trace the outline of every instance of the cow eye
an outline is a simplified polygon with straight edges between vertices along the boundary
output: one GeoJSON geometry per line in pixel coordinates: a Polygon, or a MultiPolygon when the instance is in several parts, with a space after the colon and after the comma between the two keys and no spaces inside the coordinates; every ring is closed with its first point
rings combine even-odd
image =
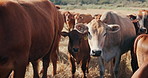
{"type": "Polygon", "coordinates": [[[105,33],[104,32],[103,37],[107,35],[107,33],[105,33]]]}
{"type": "Polygon", "coordinates": [[[92,37],[89,31],[88,34],[88,39],[92,40],[91,39],[92,37]]]}

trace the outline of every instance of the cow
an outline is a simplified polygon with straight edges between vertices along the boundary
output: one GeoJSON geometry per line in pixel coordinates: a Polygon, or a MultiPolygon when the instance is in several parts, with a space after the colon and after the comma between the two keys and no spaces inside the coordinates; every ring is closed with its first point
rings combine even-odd
{"type": "Polygon", "coordinates": [[[135,39],[134,46],[134,52],[133,50],[131,57],[132,55],[132,62],[133,62],[132,66],[134,69],[133,68],[134,73],[140,66],[141,68],[141,66],[144,62],[148,62],[147,59],[148,61],[148,56],[147,58],[148,54],[147,55],[148,51],[148,46],[147,48],[148,44],[148,35],[146,34],[142,34],[140,35],[135,39]]]}
{"type": "Polygon", "coordinates": [[[35,0],[37,1],[31,0],[28,1],[24,0],[4,0],[0,1],[0,50],[0,78],[7,78],[13,69],[14,71],[14,78],[24,78],[26,69],[26,67],[30,61],[32,63],[34,71],[34,78],[39,78],[38,71],[38,59],[43,59],[43,68],[44,70],[42,78],[47,78],[47,69],[49,65],[50,58],[50,54],[55,51],[55,47],[58,45],[57,41],[60,36],[60,32],[63,26],[61,19],[60,20],[61,17],[55,5],[51,2],[47,0],[35,0]]]}
{"type": "Polygon", "coordinates": [[[137,18],[139,25],[139,33],[143,32],[142,33],[144,32],[145,33],[147,33],[148,27],[148,10],[140,10],[137,16],[137,18]]]}
{"type": "Polygon", "coordinates": [[[134,25],[136,30],[136,34],[139,35],[145,33],[147,33],[147,29],[144,27],[140,27],[140,24],[138,18],[137,20],[138,15],[132,14],[126,16],[131,20],[131,21],[134,25]]]}
{"type": "Polygon", "coordinates": [[[88,23],[94,18],[89,14],[83,14],[77,13],[77,15],[76,13],[74,17],[75,21],[75,24],[80,23],[88,23]]]}
{"type": "Polygon", "coordinates": [[[100,19],[102,15],[100,14],[96,14],[92,17],[95,19],[100,19]]]}
{"type": "MultiPolygon", "coordinates": [[[[130,20],[126,16],[119,13],[113,12],[114,11],[109,11],[104,13],[103,13],[100,19],[101,20],[94,19],[89,23],[87,24],[88,30],[86,32],[88,31],[88,41],[91,49],[90,54],[90,55],[94,56],[98,56],[99,60],[100,74],[100,78],[104,78],[103,77],[105,70],[103,63],[103,61],[108,62],[112,60],[112,59],[116,59],[114,61],[114,67],[113,71],[114,73],[114,77],[116,78],[118,77],[118,73],[119,67],[121,56],[123,54],[129,50],[131,50],[133,45],[136,34],[134,26],[130,20]]],[[[83,29],[85,28],[80,28],[83,29]]],[[[85,29],[87,29],[86,27],[85,29]]]]}
{"type": "Polygon", "coordinates": [[[70,30],[74,29],[75,21],[74,17],[74,13],[67,11],[65,12],[63,12],[64,20],[65,24],[67,25],[66,29],[69,31],[72,31],[70,30]]]}
{"type": "Polygon", "coordinates": [[[127,15],[127,16],[131,21],[134,25],[135,27],[136,33],[137,35],[142,34],[138,32],[139,30],[139,24],[137,19],[137,15],[133,14],[129,14],[131,15],[127,15]]]}
{"type": "MultiPolygon", "coordinates": [[[[69,38],[68,48],[69,54],[69,59],[71,64],[71,68],[72,78],[74,78],[74,75],[76,71],[76,67],[75,62],[78,64],[82,63],[81,64],[81,68],[83,72],[84,76],[84,78],[86,78],[86,71],[88,74],[88,70],[90,58],[90,49],[87,38],[87,34],[83,33],[79,33],[78,31],[74,29],[75,30],[73,30],[69,32],[62,32],[61,35],[65,37],[68,36],[69,38]]],[[[75,25],[76,27],[80,25],[81,25],[83,24],[79,24],[75,25]]]]}
{"type": "MultiPolygon", "coordinates": [[[[57,41],[53,44],[55,44],[55,47],[53,47],[53,50],[51,54],[50,55],[53,66],[53,76],[57,75],[56,74],[56,72],[57,68],[56,70],[57,66],[57,60],[58,56],[57,56],[59,53],[59,43],[61,38],[61,34],[60,34],[64,26],[64,18],[61,12],[59,10],[58,12],[58,21],[59,25],[58,23],[59,26],[58,33],[57,37],[55,41],[57,41]]],[[[56,5],[56,8],[60,9],[58,5],[58,8],[56,5]]]]}
{"type": "Polygon", "coordinates": [[[139,69],[133,74],[131,78],[148,78],[148,73],[147,75],[148,69],[148,61],[147,63],[148,60],[144,62],[143,63],[139,69]]]}
{"type": "MultiPolygon", "coordinates": [[[[132,21],[134,23],[137,35],[137,36],[144,33],[147,33],[148,27],[148,10],[140,10],[137,16],[136,15],[136,19],[135,20],[135,16],[130,16],[128,17],[133,18],[132,21]]],[[[138,68],[137,61],[133,59],[132,60],[131,63],[133,72],[135,72],[138,68]]],[[[135,56],[133,52],[131,52],[131,54],[132,58],[135,58],[135,56]]]]}

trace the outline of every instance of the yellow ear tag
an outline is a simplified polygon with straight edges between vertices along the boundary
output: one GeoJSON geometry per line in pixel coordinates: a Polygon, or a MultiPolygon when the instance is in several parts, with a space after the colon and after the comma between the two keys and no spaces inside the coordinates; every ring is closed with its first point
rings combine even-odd
{"type": "Polygon", "coordinates": [[[87,34],[85,37],[84,35],[84,40],[88,40],[87,34]]]}

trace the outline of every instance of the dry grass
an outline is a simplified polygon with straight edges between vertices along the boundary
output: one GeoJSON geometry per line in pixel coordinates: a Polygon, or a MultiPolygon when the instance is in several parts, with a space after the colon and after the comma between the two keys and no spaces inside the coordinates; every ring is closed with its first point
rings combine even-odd
{"type": "MultiPolygon", "coordinates": [[[[57,59],[59,59],[57,63],[57,75],[56,75],[53,77],[52,74],[52,66],[51,62],[50,65],[48,69],[48,76],[49,78],[71,78],[71,74],[70,61],[69,63],[68,58],[67,53],[68,55],[67,47],[68,39],[67,37],[65,38],[62,37],[60,43],[60,52],[58,56],[59,58],[57,59]]],[[[123,55],[122,58],[120,65],[119,78],[130,78],[132,74],[131,69],[130,60],[130,56],[129,51],[128,53],[123,55]]],[[[91,58],[89,69],[89,74],[86,76],[89,78],[99,78],[100,73],[99,75],[98,59],[95,57],[91,58]]],[[[89,13],[93,15],[97,13],[102,13],[108,10],[97,10],[89,9],[87,10],[72,10],[72,12],[87,13],[89,13]]],[[[26,70],[27,70],[25,78],[33,78],[33,71],[31,63],[27,68],[26,70]]],[[[112,73],[112,71],[110,71],[110,65],[112,64],[109,63],[105,64],[105,65],[107,69],[106,71],[105,69],[105,78],[111,78],[111,75],[108,73],[112,73]]],[[[76,78],[82,78],[83,74],[80,67],[81,66],[77,66],[77,69],[75,75],[76,78]]],[[[131,12],[132,11],[127,11],[117,10],[117,12],[120,12],[124,14],[128,14],[137,13],[133,11],[131,12]]],[[[42,62],[40,64],[40,68],[38,69],[41,69],[42,62]]],[[[64,11],[66,10],[61,10],[64,11]]]]}
{"type": "MultiPolygon", "coordinates": [[[[71,78],[71,72],[70,63],[68,59],[68,55],[67,57],[68,53],[67,48],[68,38],[62,38],[60,44],[60,51],[59,56],[58,60],[59,59],[57,63],[57,74],[53,77],[52,74],[52,66],[51,62],[50,65],[48,69],[48,78],[67,78],[71,78]]],[[[125,53],[122,57],[122,59],[120,65],[119,78],[130,78],[132,74],[131,70],[130,61],[130,57],[128,52],[126,55],[125,53]]],[[[86,76],[89,78],[99,78],[99,74],[100,76],[99,72],[98,59],[97,57],[92,57],[89,65],[89,74],[86,76]]],[[[111,65],[110,63],[106,63],[105,65],[107,69],[105,71],[105,78],[111,78],[111,74],[112,72],[110,68],[109,70],[110,65],[111,65]]],[[[27,66],[27,68],[26,77],[24,78],[34,78],[32,77],[33,75],[33,71],[31,63],[28,68],[27,66]]],[[[83,74],[79,65],[78,64],[77,69],[75,74],[75,78],[82,78],[83,76],[83,74]]],[[[41,69],[42,62],[40,64],[40,68],[38,69],[41,69]]],[[[41,73],[40,75],[42,75],[41,73]]]]}

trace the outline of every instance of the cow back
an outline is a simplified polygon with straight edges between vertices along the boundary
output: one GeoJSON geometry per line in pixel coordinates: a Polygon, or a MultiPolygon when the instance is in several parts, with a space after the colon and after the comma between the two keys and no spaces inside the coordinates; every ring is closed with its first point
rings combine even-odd
{"type": "Polygon", "coordinates": [[[0,56],[10,57],[7,59],[13,59],[11,60],[18,58],[14,56],[24,55],[23,54],[26,56],[29,54],[29,51],[26,51],[30,49],[31,43],[31,25],[32,27],[31,19],[28,14],[25,10],[24,8],[19,5],[18,4],[17,2],[13,1],[6,1],[8,2],[3,1],[1,2],[0,3],[0,36],[1,34],[0,39],[0,56]],[[21,52],[22,50],[22,54],[21,52]],[[25,51],[27,52],[24,52],[25,51]]]}
{"type": "Polygon", "coordinates": [[[148,61],[148,46],[147,48],[148,44],[148,35],[146,34],[142,34],[138,36],[135,41],[134,46],[134,53],[135,53],[137,57],[138,64],[139,68],[147,59],[148,61]]]}
{"type": "Polygon", "coordinates": [[[105,41],[105,45],[108,47],[112,45],[112,46],[116,45],[116,46],[118,45],[119,47],[117,48],[120,48],[122,53],[126,52],[130,49],[131,49],[132,46],[134,41],[133,41],[136,35],[136,32],[134,26],[130,20],[130,18],[129,20],[126,16],[119,13],[114,12],[110,11],[105,13],[101,16],[100,20],[107,24],[118,24],[120,27],[120,31],[119,31],[116,33],[108,35],[105,41]],[[109,42],[111,45],[108,45],[109,42]]]}
{"type": "Polygon", "coordinates": [[[47,54],[50,54],[51,49],[54,47],[56,40],[60,40],[56,38],[59,38],[58,35],[62,29],[63,25],[62,18],[56,8],[55,5],[47,0],[16,0],[2,0],[4,1],[0,1],[0,45],[0,72],[2,75],[3,70],[1,70],[2,69],[10,69],[10,71],[16,67],[15,64],[19,62],[21,65],[23,61],[23,63],[26,64],[30,61],[34,61],[39,59],[43,57],[47,54]],[[58,26],[62,25],[61,26],[61,27],[58,26]]]}
{"type": "Polygon", "coordinates": [[[31,18],[32,23],[31,30],[31,42],[32,42],[30,50],[30,60],[34,60],[40,58],[50,50],[51,46],[52,43],[53,45],[53,41],[55,37],[58,30],[57,13],[55,6],[53,4],[46,0],[41,0],[35,1],[31,0],[33,1],[21,1],[19,2],[24,9],[28,12],[28,14],[31,18]],[[41,48],[42,48],[42,50],[37,50],[41,48]]]}

